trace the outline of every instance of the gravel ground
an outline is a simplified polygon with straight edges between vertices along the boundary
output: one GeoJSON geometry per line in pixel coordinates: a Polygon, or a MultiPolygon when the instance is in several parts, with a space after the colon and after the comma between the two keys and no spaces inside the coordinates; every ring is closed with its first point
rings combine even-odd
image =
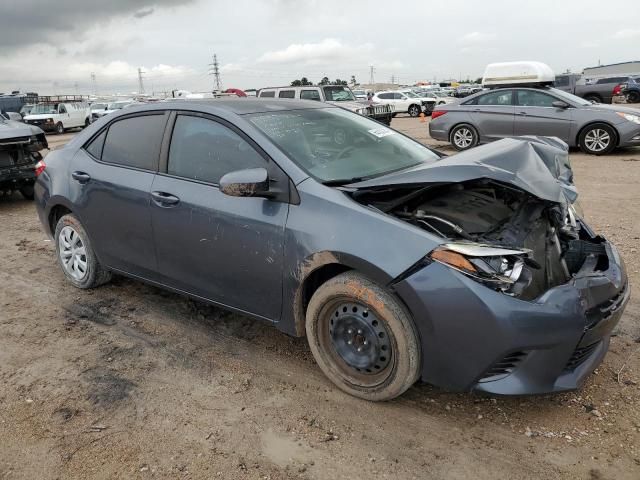
{"type": "MultiPolygon", "coordinates": [[[[311,479],[360,478],[420,479],[438,478],[518,479],[522,478],[639,479],[640,470],[640,302],[633,295],[605,360],[580,391],[557,395],[520,398],[494,398],[472,394],[451,394],[426,385],[417,385],[397,400],[383,404],[366,403],[341,393],[326,380],[313,361],[304,339],[292,339],[268,326],[122,277],[94,291],[78,291],[66,283],[54,260],[54,248],[41,230],[32,204],[16,195],[0,199],[0,429],[0,479],[137,478],[311,479]]],[[[572,161],[587,220],[619,246],[628,268],[633,290],[640,279],[640,213],[640,149],[626,149],[607,157],[589,157],[574,151],[572,161]]],[[[428,139],[426,125],[417,119],[395,118],[393,126],[450,154],[450,146],[428,139]]],[[[53,146],[66,142],[72,134],[49,138],[53,146]]]]}

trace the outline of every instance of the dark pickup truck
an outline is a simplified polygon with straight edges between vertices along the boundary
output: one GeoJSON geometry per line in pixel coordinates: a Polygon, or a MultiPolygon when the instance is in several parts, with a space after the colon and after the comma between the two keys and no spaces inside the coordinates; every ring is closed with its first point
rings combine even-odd
{"type": "Polygon", "coordinates": [[[611,104],[613,101],[615,87],[619,85],[629,82],[629,76],[615,76],[599,78],[592,78],[590,79],[578,74],[564,74],[562,75],[557,75],[554,83],[554,87],[596,103],[604,103],[611,104]]]}
{"type": "Polygon", "coordinates": [[[49,147],[44,132],[38,127],[11,120],[0,113],[0,192],[6,194],[18,190],[25,198],[33,199],[36,174],[36,165],[42,158],[40,151],[49,147]]]}

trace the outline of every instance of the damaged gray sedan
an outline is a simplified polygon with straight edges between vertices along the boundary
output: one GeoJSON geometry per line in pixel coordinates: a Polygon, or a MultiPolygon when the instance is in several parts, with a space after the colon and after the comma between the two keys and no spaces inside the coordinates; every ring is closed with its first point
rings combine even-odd
{"type": "Polygon", "coordinates": [[[269,322],[288,334],[307,337],[313,356],[322,370],[341,390],[368,400],[388,400],[401,394],[419,379],[453,391],[477,390],[499,394],[532,394],[576,389],[601,362],[630,295],[626,273],[616,247],[590,229],[572,206],[577,197],[565,143],[547,138],[506,139],[446,158],[398,132],[356,114],[315,102],[254,100],[216,101],[165,103],[135,107],[106,118],[86,129],[64,148],[50,154],[36,184],[37,209],[45,230],[54,238],[60,267],[70,283],[80,288],[96,287],[119,273],[269,322]]]}

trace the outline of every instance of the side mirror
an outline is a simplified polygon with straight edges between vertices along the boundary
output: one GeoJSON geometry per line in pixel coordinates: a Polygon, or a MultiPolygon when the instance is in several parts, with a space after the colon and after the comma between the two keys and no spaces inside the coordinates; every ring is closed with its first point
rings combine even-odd
{"type": "Polygon", "coordinates": [[[570,106],[566,103],[562,101],[554,101],[553,103],[552,101],[552,106],[559,109],[565,109],[569,107],[570,106]]]}
{"type": "Polygon", "coordinates": [[[253,168],[234,171],[226,174],[220,179],[219,184],[221,192],[229,196],[242,197],[271,197],[272,193],[269,190],[269,177],[266,168],[253,168]]]}

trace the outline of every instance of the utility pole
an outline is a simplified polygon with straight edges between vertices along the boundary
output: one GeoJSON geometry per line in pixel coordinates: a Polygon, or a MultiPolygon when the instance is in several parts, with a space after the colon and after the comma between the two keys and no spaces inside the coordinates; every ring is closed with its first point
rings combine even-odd
{"type": "Polygon", "coordinates": [[[140,67],[138,69],[139,93],[140,94],[144,94],[145,93],[144,89],[143,80],[143,73],[144,73],[140,67]]]}
{"type": "Polygon", "coordinates": [[[91,72],[91,78],[93,94],[97,96],[97,89],[96,76],[95,72],[91,72]]]}
{"type": "Polygon", "coordinates": [[[391,84],[395,84],[395,76],[396,75],[392,74],[391,79],[391,84]]]}
{"type": "Polygon", "coordinates": [[[372,85],[375,83],[374,76],[374,72],[375,70],[374,65],[370,65],[370,78],[369,82],[371,86],[372,85]]]}
{"type": "Polygon", "coordinates": [[[214,75],[215,79],[215,90],[220,91],[221,87],[220,75],[219,64],[217,58],[217,54],[213,54],[213,63],[209,64],[210,67],[212,67],[209,72],[210,75],[214,75]]]}

